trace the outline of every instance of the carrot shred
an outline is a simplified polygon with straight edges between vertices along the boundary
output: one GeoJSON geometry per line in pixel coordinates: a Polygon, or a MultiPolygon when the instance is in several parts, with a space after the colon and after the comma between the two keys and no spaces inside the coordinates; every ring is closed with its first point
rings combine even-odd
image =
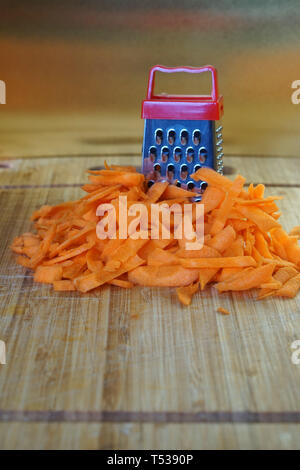
{"type": "Polygon", "coordinates": [[[234,198],[238,196],[242,191],[245,180],[242,176],[238,175],[226,195],[225,198],[221,204],[218,214],[213,223],[210,231],[211,235],[215,235],[223,229],[228,218],[228,216],[234,204],[234,198]]]}
{"type": "Polygon", "coordinates": [[[187,269],[181,266],[141,266],[131,271],[128,275],[128,279],[134,284],[146,286],[155,286],[157,287],[162,286],[176,287],[185,286],[190,284],[198,280],[198,269],[187,269]]]}
{"type": "Polygon", "coordinates": [[[236,278],[230,280],[226,280],[217,284],[216,286],[219,292],[222,292],[230,290],[238,291],[243,290],[247,290],[252,288],[257,287],[263,283],[269,281],[275,268],[275,264],[270,264],[239,273],[236,278]]]}
{"type": "Polygon", "coordinates": [[[143,183],[144,179],[144,175],[138,173],[128,172],[123,172],[113,171],[109,174],[103,174],[104,171],[111,171],[109,170],[102,170],[101,174],[94,175],[94,174],[90,175],[89,178],[92,184],[100,184],[104,186],[113,186],[119,183],[126,187],[130,187],[139,185],[143,183]]]}
{"type": "Polygon", "coordinates": [[[225,257],[242,256],[244,255],[244,241],[242,237],[243,236],[238,236],[236,240],[234,240],[230,246],[223,252],[223,256],[225,257]]]}
{"type": "Polygon", "coordinates": [[[257,250],[262,257],[268,258],[272,259],[273,258],[271,253],[270,252],[268,244],[262,233],[258,231],[256,231],[255,236],[255,245],[254,245],[257,250]]]}
{"type": "Polygon", "coordinates": [[[210,246],[204,245],[203,246],[200,250],[192,250],[180,249],[176,252],[177,256],[181,257],[182,258],[210,258],[219,257],[222,255],[216,249],[210,246]]]}
{"type": "Polygon", "coordinates": [[[192,174],[191,177],[196,181],[202,180],[207,182],[210,185],[218,188],[223,190],[224,191],[229,191],[232,185],[232,183],[229,179],[222,175],[209,168],[203,167],[196,171],[196,173],[192,174]]]}
{"type": "Polygon", "coordinates": [[[216,310],[223,315],[230,315],[230,312],[226,309],[222,307],[220,307],[216,310]]]}
{"type": "Polygon", "coordinates": [[[38,266],[35,272],[34,276],[34,280],[35,282],[48,283],[53,283],[53,281],[57,281],[61,280],[63,272],[63,268],[59,265],[55,265],[57,266],[38,266]]]}
{"type": "Polygon", "coordinates": [[[186,306],[190,305],[192,300],[193,295],[196,293],[199,287],[199,281],[195,283],[187,286],[180,287],[176,289],[177,295],[178,298],[181,303],[186,306]]]}
{"type": "MultiPolygon", "coordinates": [[[[104,170],[88,170],[90,182],[82,187],[84,194],[81,199],[64,202],[55,206],[45,205],[34,212],[31,218],[35,227],[35,233],[27,232],[13,239],[10,249],[17,254],[17,263],[34,271],[35,282],[51,283],[56,291],[78,291],[84,293],[104,285],[112,285],[131,289],[133,285],[165,287],[176,287],[179,301],[184,305],[190,305],[193,296],[198,289],[203,290],[209,283],[214,283],[219,292],[232,291],[246,291],[253,288],[258,288],[258,300],[272,296],[294,297],[300,288],[300,247],[298,243],[300,236],[300,226],[295,227],[288,234],[279,223],[280,212],[276,202],[282,198],[278,196],[265,196],[265,187],[261,184],[244,189],[245,178],[239,175],[233,181],[209,168],[202,167],[192,176],[197,181],[202,180],[209,183],[200,203],[192,202],[197,193],[170,184],[164,181],[158,181],[147,190],[143,175],[130,166],[108,165],[106,161],[104,170]],[[204,245],[196,250],[188,250],[186,234],[179,240],[173,232],[169,238],[164,235],[165,223],[162,218],[156,221],[159,231],[159,239],[151,239],[151,222],[140,234],[132,223],[134,216],[127,216],[128,234],[121,237],[121,224],[119,208],[119,196],[127,196],[128,208],[137,203],[142,204],[149,218],[151,214],[151,203],[157,203],[164,213],[175,203],[180,211],[186,203],[192,204],[192,224],[194,229],[196,222],[196,204],[204,205],[204,245]],[[97,235],[97,225],[102,216],[97,215],[98,204],[111,202],[116,214],[116,239],[99,239],[97,235]]],[[[175,214],[170,217],[171,229],[175,228],[175,214]]]]}
{"type": "Polygon", "coordinates": [[[242,272],[243,268],[237,267],[230,267],[232,268],[226,267],[228,268],[222,268],[222,269],[218,274],[217,278],[217,282],[221,282],[229,279],[233,277],[234,275],[239,273],[242,272]]]}
{"type": "Polygon", "coordinates": [[[174,254],[160,248],[156,248],[153,252],[150,253],[147,259],[147,264],[150,266],[173,265],[177,265],[181,263],[180,262],[179,257],[174,254]]]}
{"type": "Polygon", "coordinates": [[[219,270],[219,268],[200,268],[199,271],[199,278],[200,286],[201,290],[205,290],[204,289],[214,278],[218,272],[219,270]]]}
{"type": "Polygon", "coordinates": [[[109,284],[124,288],[132,288],[134,284],[126,280],[118,279],[114,279],[110,281],[108,281],[108,285],[109,284]]]}
{"type": "Polygon", "coordinates": [[[279,224],[273,217],[266,213],[258,207],[244,206],[236,204],[236,208],[242,215],[255,223],[259,229],[263,232],[267,232],[271,229],[281,226],[279,224]]]}
{"type": "Polygon", "coordinates": [[[230,268],[241,267],[256,266],[255,260],[250,256],[237,256],[235,257],[230,257],[208,258],[201,258],[181,259],[180,262],[181,265],[187,268],[230,268]]]}
{"type": "Polygon", "coordinates": [[[212,186],[208,186],[208,187],[204,193],[201,203],[202,204],[204,205],[204,214],[208,213],[215,209],[221,204],[224,199],[225,195],[224,191],[218,188],[212,186]]]}
{"type": "Polygon", "coordinates": [[[76,290],[74,285],[72,281],[70,280],[55,280],[57,281],[53,281],[53,287],[55,291],[72,291],[76,290]]]}
{"type": "Polygon", "coordinates": [[[298,292],[300,289],[300,274],[297,274],[297,275],[289,279],[280,289],[276,290],[275,295],[278,296],[287,297],[291,298],[295,297],[298,292]]]}
{"type": "Polygon", "coordinates": [[[265,283],[261,284],[261,286],[260,287],[264,289],[269,289],[273,290],[280,289],[282,287],[282,283],[280,281],[272,280],[272,281],[265,283]]]}
{"type": "Polygon", "coordinates": [[[151,202],[155,202],[158,201],[169,185],[168,182],[156,182],[150,187],[147,194],[151,202]]]}
{"type": "MultiPolygon", "coordinates": [[[[192,197],[197,196],[197,193],[172,185],[167,184],[167,185],[163,193],[163,198],[166,199],[175,199],[183,197],[191,198],[192,197]]],[[[148,192],[149,194],[149,192],[154,185],[153,185],[148,192]]]]}
{"type": "Polygon", "coordinates": [[[232,244],[236,237],[236,233],[233,228],[229,225],[219,232],[212,238],[207,242],[207,245],[213,248],[214,248],[221,253],[227,250],[232,244]]]}
{"type": "Polygon", "coordinates": [[[296,226],[290,231],[289,236],[297,236],[295,237],[300,238],[300,226],[296,226]]]}

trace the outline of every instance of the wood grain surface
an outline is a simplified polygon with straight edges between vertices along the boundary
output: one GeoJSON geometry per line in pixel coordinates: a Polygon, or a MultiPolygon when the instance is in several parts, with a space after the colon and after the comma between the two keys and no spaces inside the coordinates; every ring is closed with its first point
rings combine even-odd
{"type": "MultiPolygon", "coordinates": [[[[86,180],[85,169],[103,165],[104,156],[55,158],[12,159],[9,166],[0,169],[0,205],[2,212],[0,231],[1,248],[0,283],[0,338],[6,342],[8,364],[0,366],[0,447],[4,449],[18,448],[37,449],[143,449],[150,448],[163,449],[300,448],[300,367],[291,362],[291,343],[300,337],[300,299],[266,299],[257,303],[254,294],[217,294],[214,288],[196,294],[190,307],[183,307],[178,304],[174,290],[141,288],[126,290],[111,286],[88,294],[54,292],[46,285],[34,284],[31,273],[16,265],[9,247],[13,237],[30,229],[29,215],[42,204],[53,204],[80,196],[80,184],[86,180]],[[232,314],[224,317],[217,313],[218,306],[226,307],[232,314]]],[[[287,229],[299,223],[297,215],[300,198],[299,170],[300,160],[296,158],[230,157],[226,157],[226,169],[233,177],[239,170],[251,181],[267,183],[267,193],[285,195],[280,204],[283,213],[282,222],[287,229]]],[[[139,157],[120,156],[108,158],[110,162],[141,165],[139,157]]]]}

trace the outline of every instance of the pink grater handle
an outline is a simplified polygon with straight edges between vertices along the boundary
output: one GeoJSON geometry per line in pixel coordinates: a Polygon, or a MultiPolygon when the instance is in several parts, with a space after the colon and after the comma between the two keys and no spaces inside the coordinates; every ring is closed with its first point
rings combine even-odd
{"type": "Polygon", "coordinates": [[[147,93],[147,100],[151,100],[154,96],[153,93],[155,82],[155,73],[158,71],[166,73],[186,72],[187,73],[197,73],[210,72],[212,76],[212,88],[211,97],[214,101],[218,99],[218,94],[217,71],[213,66],[209,65],[202,67],[190,67],[186,66],[172,67],[167,67],[159,65],[151,67],[149,74],[148,86],[147,93]]]}

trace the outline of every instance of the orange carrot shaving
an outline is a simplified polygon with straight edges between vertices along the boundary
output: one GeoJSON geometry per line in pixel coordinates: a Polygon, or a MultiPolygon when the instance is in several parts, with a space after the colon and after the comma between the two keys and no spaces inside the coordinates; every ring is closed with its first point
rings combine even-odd
{"type": "Polygon", "coordinates": [[[255,247],[258,251],[261,256],[272,259],[273,258],[271,253],[270,252],[268,244],[262,233],[257,231],[255,234],[255,247]]]}
{"type": "Polygon", "coordinates": [[[174,254],[160,248],[156,248],[152,253],[150,253],[147,259],[147,264],[150,266],[173,265],[177,265],[180,264],[179,257],[174,254]]]}
{"type": "Polygon", "coordinates": [[[221,189],[216,188],[212,186],[208,186],[208,187],[204,193],[201,203],[202,204],[204,205],[204,212],[205,214],[210,212],[218,207],[222,202],[224,200],[225,194],[221,189]]]}
{"type": "Polygon", "coordinates": [[[53,283],[53,281],[57,281],[61,280],[63,271],[63,268],[59,265],[55,265],[57,266],[38,266],[35,272],[34,276],[34,280],[35,282],[48,283],[53,283]]]}
{"type": "Polygon", "coordinates": [[[297,236],[295,237],[300,238],[300,226],[297,226],[295,227],[290,231],[289,236],[297,236]]]}
{"type": "Polygon", "coordinates": [[[102,170],[101,174],[94,175],[90,175],[89,178],[92,184],[100,184],[104,186],[112,186],[121,183],[123,186],[128,187],[137,186],[143,183],[144,179],[144,175],[138,173],[128,172],[117,172],[119,171],[102,170]],[[105,173],[104,175],[104,171],[109,172],[109,174],[105,173]]]}
{"type": "Polygon", "coordinates": [[[108,261],[107,262],[103,268],[105,271],[109,271],[113,272],[120,268],[121,264],[121,261],[116,260],[112,259],[108,261]]]}
{"type": "Polygon", "coordinates": [[[178,299],[182,304],[187,306],[191,303],[193,295],[197,292],[199,285],[198,281],[196,283],[188,285],[189,286],[180,287],[176,289],[178,299]]]}
{"type": "Polygon", "coordinates": [[[282,288],[282,283],[280,281],[272,280],[272,281],[265,283],[261,284],[260,288],[267,289],[275,290],[280,288],[281,286],[282,288]]]}
{"type": "Polygon", "coordinates": [[[263,232],[268,232],[271,228],[279,227],[279,223],[272,217],[259,208],[258,207],[246,206],[238,205],[237,203],[236,208],[242,215],[255,223],[259,229],[263,232]]]}
{"type": "Polygon", "coordinates": [[[154,183],[149,189],[147,194],[151,202],[154,202],[158,201],[166,189],[169,185],[168,182],[156,182],[158,183],[154,183]]]}
{"type": "Polygon", "coordinates": [[[57,281],[53,281],[53,286],[55,291],[74,291],[75,289],[75,287],[72,281],[68,280],[55,280],[57,281]]]}
{"type": "Polygon", "coordinates": [[[140,285],[149,286],[164,286],[175,287],[186,286],[198,280],[198,269],[186,269],[181,266],[142,266],[133,270],[128,274],[128,278],[132,283],[140,285]]]}
{"type": "Polygon", "coordinates": [[[126,280],[118,279],[114,279],[110,281],[108,281],[108,285],[109,284],[124,288],[132,288],[133,286],[134,285],[130,282],[126,280]]]}
{"type": "Polygon", "coordinates": [[[252,288],[257,287],[263,283],[269,281],[271,277],[274,270],[275,264],[270,264],[239,273],[234,279],[229,279],[225,281],[218,283],[216,286],[219,292],[222,292],[231,290],[238,291],[243,290],[247,290],[252,288]]]}
{"type": "Polygon", "coordinates": [[[222,307],[219,307],[217,310],[218,312],[224,315],[230,315],[230,312],[226,309],[222,307]]]}
{"type": "Polygon", "coordinates": [[[228,249],[236,238],[236,233],[233,228],[229,225],[228,225],[211,239],[207,242],[208,246],[214,248],[221,253],[228,249]]]}
{"type": "Polygon", "coordinates": [[[191,250],[181,249],[176,252],[177,256],[184,258],[212,258],[221,256],[221,255],[218,250],[210,246],[204,245],[203,246],[200,250],[191,250]]]}
{"type": "Polygon", "coordinates": [[[221,231],[224,227],[229,215],[230,211],[234,204],[234,198],[240,194],[246,179],[239,175],[238,175],[226,195],[225,198],[220,207],[218,214],[213,223],[210,231],[211,235],[215,235],[221,231]]]}
{"type": "Polygon", "coordinates": [[[218,272],[219,270],[219,268],[203,268],[199,269],[199,278],[201,290],[205,290],[204,289],[208,283],[212,282],[212,281],[218,272]]]}
{"type": "MultiPolygon", "coordinates": [[[[197,193],[172,185],[167,185],[163,193],[163,199],[175,199],[183,197],[191,198],[192,197],[197,196],[197,193]]],[[[148,192],[149,194],[149,192],[153,186],[152,186],[148,192]]]]}
{"type": "Polygon", "coordinates": [[[99,273],[91,273],[85,274],[75,279],[74,281],[76,288],[82,292],[87,292],[108,282],[119,277],[123,274],[128,272],[136,268],[145,262],[137,256],[133,256],[135,257],[130,258],[127,262],[120,266],[120,268],[113,271],[108,271],[103,268],[99,273]]]}
{"type": "Polygon", "coordinates": [[[265,187],[263,184],[259,184],[254,188],[252,193],[253,199],[258,198],[263,198],[265,189],[265,187]]]}
{"type": "Polygon", "coordinates": [[[287,297],[291,298],[295,297],[298,292],[300,289],[300,274],[298,274],[294,277],[293,277],[286,282],[280,289],[276,290],[275,295],[278,296],[287,297]]]}
{"type": "Polygon", "coordinates": [[[190,176],[196,181],[202,180],[206,181],[209,185],[216,187],[223,190],[224,191],[228,191],[230,190],[232,186],[232,182],[227,178],[226,177],[221,175],[213,170],[212,169],[204,167],[200,169],[196,171],[197,172],[190,176]]]}
{"type": "Polygon", "coordinates": [[[187,268],[226,268],[226,267],[230,268],[241,267],[256,266],[256,262],[252,257],[248,256],[237,256],[235,257],[230,257],[208,258],[202,258],[180,259],[180,264],[187,268]]]}
{"type": "Polygon", "coordinates": [[[94,247],[93,248],[89,250],[86,254],[86,260],[87,268],[92,272],[98,272],[103,267],[103,263],[100,258],[100,253],[98,249],[94,247]]]}
{"type": "Polygon", "coordinates": [[[239,273],[242,272],[243,268],[237,267],[232,267],[230,268],[222,268],[222,269],[219,273],[217,279],[218,282],[221,282],[233,277],[234,275],[239,273]]]}
{"type": "Polygon", "coordinates": [[[238,238],[223,252],[223,256],[225,257],[242,256],[244,255],[244,241],[242,237],[243,236],[238,236],[238,238]]]}

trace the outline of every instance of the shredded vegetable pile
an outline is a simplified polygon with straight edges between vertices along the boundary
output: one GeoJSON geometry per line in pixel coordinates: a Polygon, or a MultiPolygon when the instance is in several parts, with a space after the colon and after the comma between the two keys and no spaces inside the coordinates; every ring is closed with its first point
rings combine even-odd
{"type": "Polygon", "coordinates": [[[183,305],[189,305],[195,293],[213,283],[218,292],[241,291],[258,288],[258,300],[271,296],[294,297],[300,288],[300,249],[298,242],[300,227],[296,227],[288,234],[278,222],[280,214],[275,201],[282,198],[274,196],[264,197],[264,184],[244,188],[245,178],[239,175],[232,181],[208,168],[201,168],[192,177],[196,180],[203,180],[209,183],[200,203],[204,205],[204,246],[198,250],[187,250],[185,239],[168,238],[150,239],[136,239],[131,238],[99,239],[95,228],[101,217],[95,214],[100,203],[110,203],[118,209],[119,195],[127,195],[128,205],[138,202],[144,204],[148,211],[152,203],[172,205],[190,203],[194,193],[164,182],[156,182],[147,190],[143,175],[131,167],[122,167],[106,164],[106,170],[89,171],[89,183],[82,188],[87,194],[80,199],[53,206],[43,206],[31,215],[35,225],[35,233],[26,233],[14,239],[11,248],[18,256],[17,260],[19,264],[34,271],[34,281],[44,283],[51,283],[56,291],[78,291],[85,293],[106,284],[129,288],[135,285],[176,287],[179,300],[183,305]]]}

